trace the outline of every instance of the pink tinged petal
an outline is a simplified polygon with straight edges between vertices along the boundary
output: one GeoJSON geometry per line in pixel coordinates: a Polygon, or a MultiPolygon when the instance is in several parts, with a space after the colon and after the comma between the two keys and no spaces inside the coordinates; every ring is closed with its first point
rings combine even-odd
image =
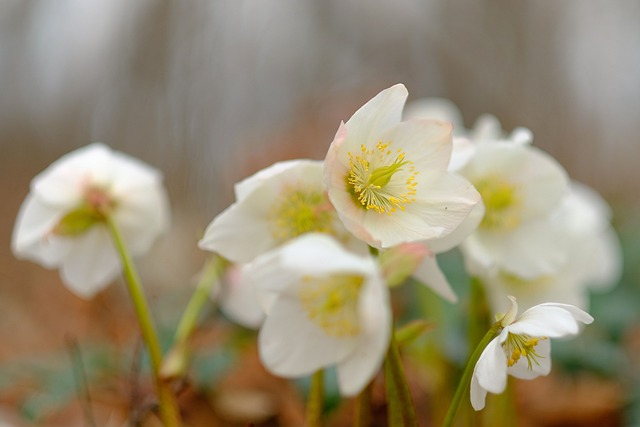
{"type": "Polygon", "coordinates": [[[526,357],[522,357],[512,366],[507,368],[507,373],[510,375],[520,379],[529,380],[542,376],[548,375],[551,369],[551,348],[549,339],[539,340],[535,348],[537,355],[536,359],[538,363],[532,361],[530,370],[529,363],[526,357]]]}
{"type": "Polygon", "coordinates": [[[405,152],[405,159],[412,162],[416,170],[447,170],[452,150],[451,123],[433,120],[410,120],[395,125],[380,135],[379,140],[385,143],[390,142],[389,148],[392,152],[399,149],[405,152]]]}
{"type": "Polygon", "coordinates": [[[439,267],[435,255],[426,256],[418,268],[414,273],[414,277],[426,285],[439,295],[453,303],[457,302],[457,297],[446,278],[439,267]]]}
{"type": "Polygon", "coordinates": [[[504,329],[501,334],[489,343],[482,353],[474,369],[473,377],[477,378],[480,386],[488,391],[496,394],[503,392],[506,386],[507,376],[506,370],[507,366],[507,359],[501,343],[506,339],[506,333],[504,329]]]}
{"type": "Polygon", "coordinates": [[[351,353],[343,360],[338,363],[337,368],[338,383],[342,396],[353,396],[359,393],[375,376],[380,369],[388,349],[391,331],[391,313],[388,289],[379,277],[375,277],[368,282],[362,291],[359,303],[361,335],[358,339],[357,345],[351,353]]]}
{"type": "Polygon", "coordinates": [[[57,258],[54,254],[50,254],[42,248],[47,245],[48,235],[66,213],[63,207],[48,205],[30,193],[26,198],[20,208],[13,231],[11,245],[14,255],[19,258],[25,258],[34,260],[43,263],[47,266],[51,266],[53,260],[57,258]]]}
{"type": "Polygon", "coordinates": [[[587,324],[591,323],[593,319],[589,314],[573,306],[565,304],[548,303],[533,307],[524,312],[519,319],[508,327],[511,333],[522,335],[528,335],[534,337],[548,337],[553,338],[576,335],[579,331],[579,322],[587,324]]]}
{"type": "Polygon", "coordinates": [[[436,253],[440,253],[445,252],[459,245],[474,232],[482,221],[485,211],[484,205],[481,201],[474,206],[466,219],[456,228],[452,232],[445,236],[440,238],[430,239],[428,245],[431,250],[436,253]]]}
{"type": "Polygon", "coordinates": [[[472,406],[476,411],[482,410],[485,406],[486,396],[488,391],[480,386],[479,382],[476,376],[473,376],[471,381],[470,390],[470,398],[472,406]]]}
{"type": "Polygon", "coordinates": [[[72,208],[80,202],[87,184],[102,185],[107,185],[112,175],[112,152],[106,145],[95,143],[74,151],[63,156],[34,178],[31,185],[32,191],[42,200],[49,204],[72,208]]]}
{"type": "Polygon", "coordinates": [[[73,243],[70,247],[61,267],[61,274],[63,281],[72,292],[83,298],[90,298],[108,285],[118,276],[121,269],[119,257],[112,243],[111,238],[106,228],[102,226],[94,226],[82,235],[72,239],[73,243]]]}
{"type": "Polygon", "coordinates": [[[273,308],[265,320],[260,331],[258,341],[261,360],[266,367],[275,374],[285,377],[297,377],[309,375],[318,370],[335,364],[352,352],[357,344],[357,340],[352,338],[334,338],[326,335],[322,329],[314,323],[310,321],[297,299],[281,295],[274,304],[273,308]]]}
{"type": "Polygon", "coordinates": [[[378,142],[382,133],[391,127],[400,122],[403,108],[408,94],[407,90],[403,84],[398,84],[382,91],[355,112],[345,125],[348,128],[349,134],[345,140],[343,149],[347,151],[356,150],[360,151],[360,145],[372,146],[378,142]]]}

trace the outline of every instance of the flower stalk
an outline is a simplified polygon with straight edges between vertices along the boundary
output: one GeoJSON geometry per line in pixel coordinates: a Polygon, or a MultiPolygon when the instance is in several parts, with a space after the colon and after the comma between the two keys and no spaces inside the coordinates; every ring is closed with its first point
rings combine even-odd
{"type": "Polygon", "coordinates": [[[396,340],[392,337],[390,345],[384,365],[387,389],[388,419],[388,424],[392,426],[405,427],[416,427],[418,426],[414,403],[410,393],[396,340]]]}
{"type": "Polygon", "coordinates": [[[134,265],[121,233],[112,216],[106,213],[104,218],[122,263],[127,287],[132,300],[144,340],[148,350],[153,374],[157,390],[161,418],[166,427],[179,427],[181,424],[178,405],[168,383],[162,380],[159,373],[162,363],[163,357],[156,330],[150,310],[143,291],[138,273],[134,265]]]}
{"type": "Polygon", "coordinates": [[[369,427],[372,421],[371,410],[372,398],[373,380],[360,392],[356,398],[355,406],[354,421],[353,427],[369,427]]]}
{"type": "Polygon", "coordinates": [[[448,427],[452,426],[463,398],[470,385],[470,383],[475,366],[482,353],[487,346],[499,333],[502,328],[501,322],[496,322],[489,330],[480,341],[466,364],[463,374],[459,382],[448,411],[442,425],[444,427],[448,427]]]}
{"type": "Polygon", "coordinates": [[[313,374],[311,382],[311,386],[307,402],[306,413],[306,427],[322,427],[322,413],[324,405],[324,373],[322,369],[320,369],[313,374]]]}

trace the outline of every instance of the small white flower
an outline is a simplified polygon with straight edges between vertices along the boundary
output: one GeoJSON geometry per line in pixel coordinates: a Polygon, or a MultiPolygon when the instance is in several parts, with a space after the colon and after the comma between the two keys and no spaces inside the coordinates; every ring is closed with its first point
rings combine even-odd
{"type": "Polygon", "coordinates": [[[589,314],[571,305],[555,303],[543,303],[527,310],[516,320],[518,308],[515,298],[509,297],[511,305],[509,310],[500,321],[501,331],[487,346],[482,353],[474,369],[470,390],[470,397],[473,408],[478,411],[484,408],[487,392],[498,394],[505,390],[508,374],[521,379],[530,379],[549,374],[551,367],[549,338],[556,338],[574,336],[580,332],[580,323],[589,324],[594,320],[589,314]]]}
{"type": "Polygon", "coordinates": [[[253,282],[267,298],[263,300],[266,316],[259,335],[259,352],[264,365],[273,373],[285,377],[299,377],[309,375],[328,366],[336,366],[340,392],[347,397],[359,393],[379,370],[389,344],[391,329],[391,313],[388,289],[373,259],[348,252],[327,234],[309,233],[255,259],[247,273],[253,282]]]}
{"type": "Polygon", "coordinates": [[[342,225],[333,207],[326,196],[322,181],[322,162],[309,160],[294,160],[276,163],[235,185],[236,202],[216,217],[208,226],[203,237],[199,243],[200,248],[218,253],[227,259],[237,263],[246,263],[252,261],[255,257],[276,247],[291,239],[308,232],[320,232],[330,234],[348,246],[366,251],[366,246],[351,236],[342,225]]]}
{"type": "Polygon", "coordinates": [[[155,169],[129,156],[111,150],[101,143],[94,143],[66,155],[52,164],[32,180],[29,194],[20,208],[12,238],[12,251],[19,258],[32,260],[48,268],[60,267],[61,278],[71,291],[84,298],[89,298],[110,283],[120,272],[120,261],[104,221],[103,213],[107,211],[113,216],[132,255],[136,256],[145,253],[160,234],[168,228],[169,212],[167,197],[163,187],[161,174],[155,169]]]}
{"type": "Polygon", "coordinates": [[[345,123],[341,124],[327,154],[324,165],[324,180],[330,199],[348,230],[371,246],[386,248],[402,243],[429,240],[443,237],[452,232],[468,215],[472,207],[478,203],[479,195],[468,181],[447,171],[452,149],[451,124],[433,120],[412,120],[401,122],[401,115],[407,92],[403,85],[396,85],[381,92],[362,107],[345,123]]]}

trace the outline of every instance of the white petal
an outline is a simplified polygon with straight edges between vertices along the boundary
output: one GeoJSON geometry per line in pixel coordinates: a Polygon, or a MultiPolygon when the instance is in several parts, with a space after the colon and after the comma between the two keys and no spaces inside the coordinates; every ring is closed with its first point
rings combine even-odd
{"type": "Polygon", "coordinates": [[[405,159],[413,162],[413,166],[419,171],[428,170],[447,170],[452,150],[451,123],[433,120],[412,120],[399,123],[384,132],[378,139],[383,142],[390,142],[390,150],[402,149],[406,154],[405,159]]]}
{"type": "Polygon", "coordinates": [[[310,321],[297,300],[282,294],[274,304],[273,308],[265,320],[259,334],[259,347],[261,360],[268,369],[275,374],[286,377],[297,377],[311,374],[320,369],[332,365],[345,358],[355,347],[357,340],[346,338],[333,338],[326,335],[322,329],[310,321]]]}
{"type": "Polygon", "coordinates": [[[426,256],[423,261],[413,275],[417,279],[426,285],[439,295],[453,303],[457,301],[457,297],[446,278],[439,267],[435,255],[426,256]]]}
{"type": "Polygon", "coordinates": [[[487,346],[482,353],[474,369],[473,377],[475,377],[482,388],[495,394],[501,393],[506,387],[507,374],[506,370],[507,366],[507,361],[505,353],[501,345],[501,339],[506,338],[505,329],[500,336],[493,339],[487,346]]]}
{"type": "Polygon", "coordinates": [[[160,171],[137,159],[123,153],[117,152],[112,152],[111,167],[111,176],[110,189],[115,196],[125,195],[129,192],[139,189],[146,189],[161,186],[162,179],[162,175],[160,171]]]}
{"type": "Polygon", "coordinates": [[[552,338],[575,335],[579,332],[579,322],[590,324],[594,319],[587,313],[573,306],[565,304],[549,303],[539,305],[531,308],[524,312],[520,318],[507,328],[513,333],[529,335],[535,337],[548,337],[552,338]]]}
{"type": "Polygon", "coordinates": [[[456,172],[465,166],[472,159],[475,154],[476,150],[475,144],[465,138],[454,138],[450,161],[447,169],[451,172],[456,172]]]}
{"type": "Polygon", "coordinates": [[[233,262],[242,263],[249,262],[257,256],[275,247],[277,243],[270,232],[266,210],[270,205],[269,194],[259,191],[255,191],[240,202],[234,203],[215,218],[208,226],[203,237],[197,245],[202,249],[216,252],[233,262]]]}
{"type": "Polygon", "coordinates": [[[347,121],[346,126],[349,132],[343,148],[345,151],[359,150],[361,144],[368,146],[372,146],[376,144],[383,132],[400,122],[402,112],[408,93],[403,84],[398,84],[382,91],[364,105],[347,121]]]}
{"type": "Polygon", "coordinates": [[[106,228],[102,226],[94,226],[82,235],[74,238],[61,268],[61,276],[68,288],[77,295],[83,298],[90,298],[105,287],[118,276],[121,267],[119,258],[106,228]]]}
{"type": "Polygon", "coordinates": [[[30,193],[26,198],[20,208],[13,231],[11,244],[14,255],[20,258],[25,258],[34,260],[43,263],[47,266],[53,265],[56,261],[60,259],[57,254],[44,250],[43,246],[47,245],[47,236],[66,213],[64,208],[43,203],[42,201],[30,193]]]}
{"type": "Polygon", "coordinates": [[[535,348],[535,350],[538,355],[537,359],[538,363],[537,364],[532,362],[531,369],[529,369],[528,361],[526,357],[522,357],[512,366],[507,368],[507,373],[517,378],[527,380],[533,379],[538,377],[548,375],[551,369],[551,348],[549,339],[539,340],[539,341],[535,348]]]}
{"type": "Polygon", "coordinates": [[[456,228],[446,236],[429,240],[428,247],[435,253],[440,253],[445,252],[459,245],[474,232],[482,221],[485,211],[484,204],[480,200],[472,209],[466,219],[456,228]]]}
{"type": "Polygon", "coordinates": [[[278,162],[257,172],[249,177],[235,184],[234,189],[236,200],[239,201],[243,199],[250,193],[266,181],[270,180],[274,177],[287,172],[292,169],[307,165],[322,165],[322,161],[304,160],[297,159],[278,162]]]}
{"type": "Polygon", "coordinates": [[[404,110],[404,120],[415,119],[433,119],[451,122],[453,126],[454,135],[465,135],[465,131],[462,116],[460,111],[454,103],[448,99],[431,97],[433,98],[424,98],[412,101],[407,104],[404,110]]]}
{"type": "Polygon", "coordinates": [[[502,138],[502,127],[498,119],[494,116],[490,114],[482,114],[476,121],[469,135],[470,138],[475,141],[484,140],[493,140],[502,138]]]}
{"type": "Polygon", "coordinates": [[[359,303],[360,317],[362,331],[355,349],[343,360],[338,363],[337,368],[338,383],[342,396],[353,396],[359,393],[369,383],[379,370],[387,352],[391,331],[391,313],[387,286],[378,278],[377,278],[369,281],[363,289],[359,303]]]}
{"type": "Polygon", "coordinates": [[[220,296],[220,308],[223,313],[234,321],[247,328],[257,329],[263,322],[265,315],[258,298],[257,290],[250,277],[245,273],[246,267],[231,266],[227,268],[222,284],[222,290],[220,296]]]}
{"type": "Polygon", "coordinates": [[[485,406],[487,391],[479,384],[478,380],[475,375],[472,378],[470,388],[470,398],[472,406],[476,411],[482,410],[485,406]]]}

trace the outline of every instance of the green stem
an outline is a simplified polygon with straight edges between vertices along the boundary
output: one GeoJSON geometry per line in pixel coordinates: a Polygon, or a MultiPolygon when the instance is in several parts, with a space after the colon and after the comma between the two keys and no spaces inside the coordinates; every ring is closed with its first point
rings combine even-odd
{"type": "Polygon", "coordinates": [[[118,227],[111,215],[105,215],[106,224],[110,232],[117,251],[120,257],[124,271],[125,281],[135,309],[142,335],[149,353],[153,375],[156,385],[161,417],[165,427],[179,427],[181,423],[177,402],[168,384],[161,379],[159,374],[163,357],[152,316],[145,297],[137,271],[118,227]]]}
{"type": "Polygon", "coordinates": [[[499,333],[501,326],[499,322],[496,322],[484,336],[480,341],[468,361],[453,398],[446,416],[442,425],[444,427],[448,427],[452,426],[454,420],[462,400],[470,386],[470,383],[475,366],[483,351],[486,347],[499,333]]]}
{"type": "Polygon", "coordinates": [[[214,256],[207,263],[201,278],[183,314],[175,334],[174,343],[182,343],[189,339],[197,324],[200,313],[204,305],[210,300],[210,296],[213,288],[218,282],[227,264],[226,260],[220,257],[214,256]]]}
{"type": "Polygon", "coordinates": [[[414,403],[409,389],[397,344],[394,337],[392,337],[389,350],[384,365],[387,388],[387,393],[389,422],[388,424],[392,426],[413,427],[418,426],[414,403]]]}
{"type": "Polygon", "coordinates": [[[359,393],[356,399],[355,406],[354,422],[353,427],[370,427],[372,421],[371,410],[372,398],[373,380],[359,393]]]}
{"type": "Polygon", "coordinates": [[[324,374],[322,368],[313,374],[306,409],[306,427],[322,427],[322,415],[324,403],[324,374]]]}

